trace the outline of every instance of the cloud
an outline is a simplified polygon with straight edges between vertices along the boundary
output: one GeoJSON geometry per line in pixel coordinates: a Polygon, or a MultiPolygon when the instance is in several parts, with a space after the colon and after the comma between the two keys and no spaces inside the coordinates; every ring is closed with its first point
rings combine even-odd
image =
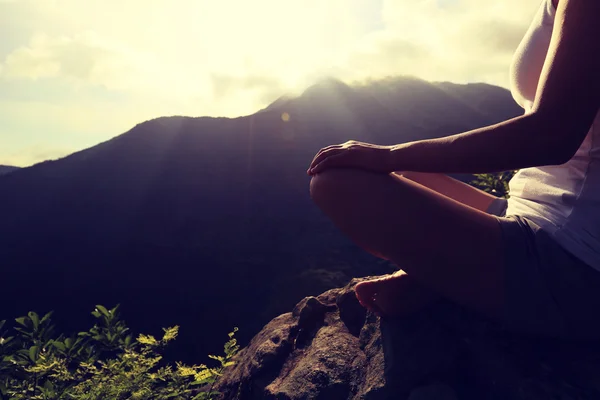
{"type": "Polygon", "coordinates": [[[413,75],[430,80],[445,80],[459,82],[481,81],[508,87],[509,66],[513,54],[525,33],[538,5],[536,1],[508,0],[500,2],[484,2],[472,0],[457,0],[448,2],[441,8],[437,1],[397,0],[384,0],[382,16],[385,26],[383,30],[366,35],[346,56],[345,61],[338,64],[338,72],[348,80],[361,80],[399,74],[413,75]]]}
{"type": "Polygon", "coordinates": [[[507,0],[486,2],[479,0],[222,0],[88,0],[0,0],[0,90],[0,144],[10,143],[11,152],[40,143],[50,148],[53,142],[61,142],[61,149],[88,146],[123,132],[142,120],[164,115],[231,116],[245,115],[260,109],[286,92],[298,92],[323,75],[330,75],[348,81],[382,78],[391,75],[414,75],[425,79],[461,82],[481,81],[508,87],[509,66],[512,55],[539,5],[539,0],[507,0]]]}
{"type": "Polygon", "coordinates": [[[119,43],[111,43],[94,32],[89,31],[70,36],[65,35],[53,37],[42,33],[35,34],[28,45],[19,47],[7,55],[0,71],[1,76],[9,79],[14,78],[26,79],[57,78],[69,79],[75,84],[87,84],[98,85],[115,90],[125,90],[141,84],[152,82],[152,71],[150,67],[154,61],[151,55],[127,48],[119,43]]]}
{"type": "MultiPolygon", "coordinates": [[[[455,0],[443,2],[432,0],[382,0],[380,29],[366,33],[363,28],[374,23],[361,20],[368,0],[258,0],[251,2],[236,0],[209,1],[205,0],[168,2],[159,0],[121,2],[101,1],[80,2],[73,0],[29,0],[29,4],[47,17],[47,26],[63,25],[65,33],[58,35],[37,33],[27,45],[19,47],[6,56],[0,74],[7,78],[55,78],[70,79],[76,84],[84,83],[104,86],[113,90],[135,91],[146,95],[202,97],[206,102],[219,101],[225,114],[238,111],[224,106],[225,96],[234,96],[237,91],[256,92],[255,103],[272,98],[257,87],[262,86],[269,92],[299,89],[318,73],[338,74],[345,79],[377,78],[390,74],[413,74],[433,80],[486,80],[493,76],[508,75],[508,63],[527,27],[537,4],[535,0],[505,0],[501,2],[482,2],[478,0],[455,0]],[[250,81],[262,81],[260,85],[251,85],[250,81]]],[[[507,85],[507,79],[492,78],[495,84],[507,85]]],[[[265,104],[255,104],[256,109],[265,104]]]]}
{"type": "Polygon", "coordinates": [[[225,75],[217,73],[212,73],[211,78],[215,100],[220,100],[231,95],[232,92],[250,90],[256,91],[261,101],[265,102],[269,102],[274,100],[284,92],[283,85],[281,81],[276,77],[271,76],[264,74],[240,76],[225,75]]]}

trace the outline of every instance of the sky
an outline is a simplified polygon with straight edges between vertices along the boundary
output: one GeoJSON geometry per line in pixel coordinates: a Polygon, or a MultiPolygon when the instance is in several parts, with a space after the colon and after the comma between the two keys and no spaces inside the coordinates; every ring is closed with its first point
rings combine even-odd
{"type": "Polygon", "coordinates": [[[508,87],[510,60],[539,5],[539,0],[100,0],[0,0],[0,164],[26,166],[48,159],[55,159],[99,143],[125,132],[138,123],[153,118],[172,115],[233,117],[250,114],[266,106],[283,94],[300,92],[320,77],[333,76],[349,83],[398,75],[410,75],[433,81],[482,82],[508,87]]]}

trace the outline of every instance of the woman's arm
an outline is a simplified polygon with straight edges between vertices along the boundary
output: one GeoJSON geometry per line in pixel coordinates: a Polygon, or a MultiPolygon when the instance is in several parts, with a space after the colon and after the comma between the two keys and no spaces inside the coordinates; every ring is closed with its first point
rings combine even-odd
{"type": "Polygon", "coordinates": [[[392,147],[390,161],[392,170],[407,171],[459,173],[492,172],[544,165],[555,165],[567,162],[575,153],[587,134],[600,107],[600,0],[561,0],[557,9],[552,39],[540,78],[532,113],[494,125],[443,138],[406,143],[392,147]]]}

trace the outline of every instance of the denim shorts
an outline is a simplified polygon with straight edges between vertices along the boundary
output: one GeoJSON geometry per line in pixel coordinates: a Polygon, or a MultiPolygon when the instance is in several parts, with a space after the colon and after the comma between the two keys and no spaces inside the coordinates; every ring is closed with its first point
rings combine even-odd
{"type": "Polygon", "coordinates": [[[553,239],[551,235],[527,218],[516,215],[505,216],[507,200],[498,198],[490,206],[486,212],[496,216],[501,228],[504,245],[504,255],[506,294],[506,304],[505,323],[507,329],[519,332],[577,339],[600,339],[600,318],[598,314],[600,307],[600,272],[592,268],[564,249],[553,239]]]}

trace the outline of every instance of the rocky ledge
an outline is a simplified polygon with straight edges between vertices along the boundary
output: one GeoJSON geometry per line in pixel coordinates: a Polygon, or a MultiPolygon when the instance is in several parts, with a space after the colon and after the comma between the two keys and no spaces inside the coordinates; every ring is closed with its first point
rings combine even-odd
{"type": "Polygon", "coordinates": [[[307,297],[297,304],[293,311],[272,319],[236,357],[236,365],[227,369],[216,386],[224,400],[285,399],[363,399],[368,400],[391,399],[426,400],[476,399],[528,399],[600,399],[600,343],[577,343],[509,335],[497,327],[449,303],[441,302],[413,317],[393,320],[381,319],[365,311],[356,300],[353,289],[360,280],[356,279],[343,288],[330,290],[316,297],[307,297]]]}

